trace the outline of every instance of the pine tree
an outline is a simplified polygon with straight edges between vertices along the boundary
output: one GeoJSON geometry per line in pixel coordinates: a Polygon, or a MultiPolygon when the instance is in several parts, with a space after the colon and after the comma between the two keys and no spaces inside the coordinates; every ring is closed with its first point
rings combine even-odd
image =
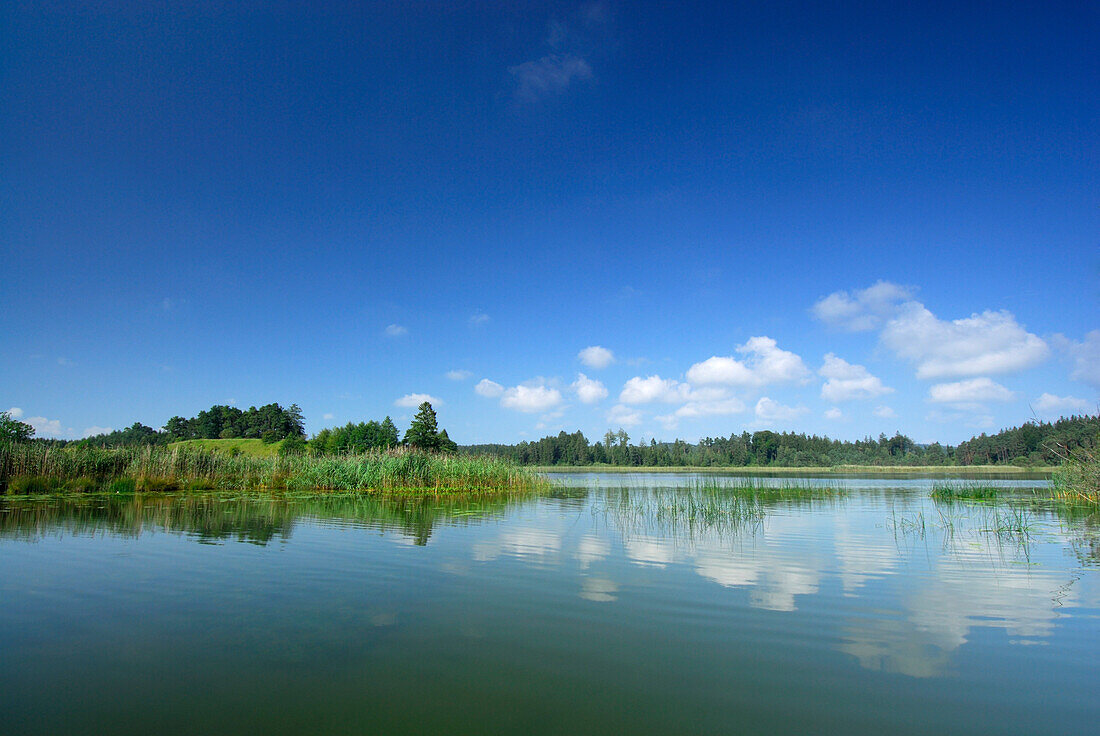
{"type": "Polygon", "coordinates": [[[431,451],[439,449],[440,441],[436,414],[430,403],[425,401],[418,406],[418,411],[405,435],[403,443],[419,449],[431,451]]]}

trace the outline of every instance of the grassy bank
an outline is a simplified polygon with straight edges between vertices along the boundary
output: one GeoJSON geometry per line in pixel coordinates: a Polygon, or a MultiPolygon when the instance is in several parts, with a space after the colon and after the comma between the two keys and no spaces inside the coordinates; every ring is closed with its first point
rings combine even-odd
{"type": "Polygon", "coordinates": [[[677,467],[588,465],[584,466],[528,466],[532,471],[543,473],[566,472],[636,473],[709,473],[733,475],[756,475],[760,476],[806,474],[845,474],[849,473],[895,475],[1002,475],[1018,477],[1049,475],[1058,468],[1051,466],[1022,467],[1012,466],[887,466],[849,465],[810,467],[772,467],[750,466],[723,467],[687,466],[677,467]]]}
{"type": "Polygon", "coordinates": [[[285,442],[281,440],[271,443],[265,443],[259,439],[239,439],[207,439],[185,440],[168,444],[169,448],[189,450],[204,450],[232,455],[246,455],[254,457],[274,457],[278,455],[279,449],[285,442]]]}
{"type": "Polygon", "coordinates": [[[159,492],[183,490],[216,490],[359,491],[435,495],[457,493],[502,493],[540,490],[548,486],[548,481],[530,471],[493,458],[429,454],[405,449],[332,457],[234,455],[191,446],[110,448],[78,447],[53,448],[37,443],[0,444],[0,490],[13,495],[96,492],[159,492]]]}

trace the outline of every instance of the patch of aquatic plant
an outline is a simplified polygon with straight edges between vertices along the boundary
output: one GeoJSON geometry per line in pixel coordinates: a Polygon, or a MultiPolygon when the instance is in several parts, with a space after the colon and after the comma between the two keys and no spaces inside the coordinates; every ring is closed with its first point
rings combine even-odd
{"type": "Polygon", "coordinates": [[[78,446],[54,447],[37,443],[0,443],[0,488],[11,494],[27,495],[93,491],[162,493],[183,490],[235,490],[334,491],[347,490],[426,495],[544,491],[550,486],[545,478],[501,459],[485,456],[462,456],[427,453],[404,448],[353,455],[315,457],[302,455],[260,457],[217,453],[194,447],[166,447],[154,446],[103,448],[78,446]]]}
{"type": "Polygon", "coordinates": [[[752,500],[758,503],[771,503],[785,501],[814,500],[836,498],[848,492],[840,482],[833,482],[786,480],[780,483],[769,483],[765,479],[753,478],[726,479],[720,478],[706,478],[692,482],[687,488],[701,494],[715,496],[733,496],[752,500]]]}
{"type": "Polygon", "coordinates": [[[931,497],[940,501],[971,500],[994,500],[998,498],[999,490],[997,486],[985,483],[970,481],[937,481],[932,485],[931,497]]]}
{"type": "Polygon", "coordinates": [[[752,497],[726,493],[716,493],[705,487],[684,488],[628,489],[609,490],[604,496],[604,503],[594,506],[594,513],[601,513],[625,535],[640,533],[658,533],[663,536],[692,538],[698,534],[726,536],[755,531],[764,520],[766,512],[760,501],[752,497]]]}
{"type": "Polygon", "coordinates": [[[1100,508],[1100,455],[1095,449],[1080,447],[1069,450],[1062,450],[1063,463],[1052,473],[1051,486],[1052,499],[1068,504],[1090,506],[1100,508]]]}

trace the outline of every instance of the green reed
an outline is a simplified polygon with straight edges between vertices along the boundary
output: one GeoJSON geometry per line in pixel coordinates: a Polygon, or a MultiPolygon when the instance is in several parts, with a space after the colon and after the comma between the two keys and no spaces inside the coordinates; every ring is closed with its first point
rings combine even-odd
{"type": "Polygon", "coordinates": [[[550,484],[541,476],[494,457],[429,454],[405,448],[354,455],[316,457],[303,455],[282,457],[235,456],[192,447],[52,447],[37,443],[0,444],[0,489],[19,495],[98,491],[163,492],[185,490],[377,491],[434,495],[456,493],[525,492],[547,489],[550,484]]]}

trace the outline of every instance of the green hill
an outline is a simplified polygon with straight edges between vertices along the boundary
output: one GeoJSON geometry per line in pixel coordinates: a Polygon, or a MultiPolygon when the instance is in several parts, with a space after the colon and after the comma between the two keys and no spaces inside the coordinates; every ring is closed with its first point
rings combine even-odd
{"type": "Polygon", "coordinates": [[[231,455],[245,455],[257,457],[273,457],[277,455],[283,441],[266,444],[259,439],[239,439],[202,439],[178,441],[170,444],[169,448],[196,448],[231,455]]]}

